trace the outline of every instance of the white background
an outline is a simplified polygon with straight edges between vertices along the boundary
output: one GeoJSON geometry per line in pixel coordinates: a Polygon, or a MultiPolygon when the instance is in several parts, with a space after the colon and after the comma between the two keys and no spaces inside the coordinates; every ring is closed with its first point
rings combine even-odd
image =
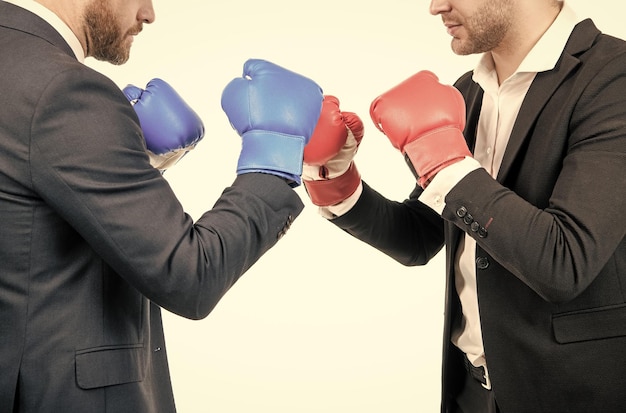
{"type": "MultiPolygon", "coordinates": [[[[164,317],[172,379],[179,413],[256,413],[437,412],[439,407],[444,274],[442,253],[425,267],[406,268],[375,250],[355,240],[319,216],[302,188],[296,189],[307,206],[285,237],[242,277],[206,319],[192,322],[167,313],[164,317]]],[[[339,97],[342,109],[359,113],[367,128],[356,161],[365,181],[390,199],[403,200],[414,186],[413,178],[401,157],[371,123],[368,111],[371,100],[422,68],[436,72],[443,82],[450,83],[474,65],[477,56],[459,57],[450,52],[449,37],[439,18],[428,14],[429,1],[389,0],[382,2],[322,0],[303,2],[290,0],[240,1],[187,0],[183,1],[154,0],[157,18],[135,41],[130,62],[119,68],[88,59],[88,64],[112,78],[121,88],[130,82],[142,87],[155,76],[170,82],[203,119],[208,132],[198,148],[165,174],[188,213],[195,218],[211,207],[223,189],[233,181],[241,142],[220,107],[221,90],[232,78],[241,76],[244,60],[260,57],[315,79],[327,93],[339,97]]],[[[581,16],[591,17],[603,32],[626,38],[623,14],[614,8],[620,1],[570,1],[581,16]]]]}

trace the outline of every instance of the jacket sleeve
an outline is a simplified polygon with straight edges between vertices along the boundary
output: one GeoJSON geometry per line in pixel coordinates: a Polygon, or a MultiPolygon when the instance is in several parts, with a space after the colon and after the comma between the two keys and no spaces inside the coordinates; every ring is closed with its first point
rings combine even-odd
{"type": "Polygon", "coordinates": [[[626,168],[626,94],[626,76],[623,69],[625,58],[623,52],[613,56],[594,73],[586,73],[583,69],[569,79],[532,127],[531,134],[514,163],[515,168],[504,183],[497,182],[483,169],[472,172],[447,194],[443,217],[476,239],[479,246],[524,283],[549,302],[566,302],[578,296],[594,281],[615,255],[624,254],[624,238],[626,234],[626,193],[624,189],[624,172],[626,168]],[[553,181],[551,170],[556,172],[553,181]]]}
{"type": "MultiPolygon", "coordinates": [[[[179,315],[196,319],[205,317],[240,276],[274,245],[303,208],[300,198],[284,181],[271,175],[247,174],[236,178],[211,208],[207,204],[207,212],[195,223],[185,212],[165,179],[149,163],[141,130],[135,113],[119,89],[111,81],[92,70],[77,69],[67,71],[55,77],[43,93],[32,121],[31,150],[30,158],[33,187],[42,198],[88,242],[96,253],[124,279],[155,303],[179,315]]],[[[198,197],[203,197],[203,187],[211,184],[208,176],[197,178],[198,197]]]]}
{"type": "Polygon", "coordinates": [[[403,202],[394,201],[387,199],[373,189],[364,182],[362,194],[353,208],[345,214],[330,221],[353,236],[368,244],[406,266],[424,265],[440,251],[444,244],[444,236],[443,221],[439,215],[417,199],[423,190],[417,186],[408,199],[403,202]]]}

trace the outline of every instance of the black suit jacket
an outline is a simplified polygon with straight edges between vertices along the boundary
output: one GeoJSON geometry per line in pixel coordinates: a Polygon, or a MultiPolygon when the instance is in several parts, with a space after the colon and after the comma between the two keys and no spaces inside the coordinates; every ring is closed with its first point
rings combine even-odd
{"type": "MultiPolygon", "coordinates": [[[[576,26],[555,69],[537,75],[526,96],[513,129],[497,181],[482,168],[468,175],[448,193],[442,219],[416,199],[422,193],[418,187],[404,203],[389,201],[366,185],[362,197],[350,212],[334,220],[337,225],[408,266],[426,263],[445,243],[448,273],[444,335],[443,390],[442,411],[447,412],[463,372],[460,354],[450,342],[451,331],[460,318],[460,307],[454,284],[454,260],[459,239],[465,231],[477,240],[476,264],[478,297],[486,356],[495,396],[504,413],[623,412],[626,407],[624,384],[626,369],[626,200],[624,173],[626,169],[626,46],[624,41],[601,34],[589,19],[576,26]]],[[[483,93],[468,72],[455,84],[465,97],[467,110],[466,140],[473,149],[483,93]]]]}
{"type": "MultiPolygon", "coordinates": [[[[137,117],[124,95],[112,81],[77,61],[68,45],[50,25],[29,12],[0,0],[0,288],[0,412],[98,412],[175,412],[167,362],[159,307],[195,320],[206,316],[237,279],[280,238],[303,207],[298,195],[281,179],[268,175],[252,174],[240,176],[196,223],[186,214],[162,175],[150,166],[137,117]]],[[[199,196],[211,179],[202,175],[196,180],[199,196]]]]}

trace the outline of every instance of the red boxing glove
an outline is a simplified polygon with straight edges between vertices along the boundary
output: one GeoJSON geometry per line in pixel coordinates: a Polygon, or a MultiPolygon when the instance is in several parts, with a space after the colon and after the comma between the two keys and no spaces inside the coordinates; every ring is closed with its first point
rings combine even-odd
{"type": "Polygon", "coordinates": [[[465,126],[465,105],[462,95],[454,86],[440,84],[437,76],[430,71],[421,71],[375,99],[370,106],[370,115],[377,128],[385,134],[394,146],[401,151],[416,177],[419,185],[424,189],[440,170],[471,155],[462,132],[465,126]]]}
{"type": "Polygon", "coordinates": [[[364,129],[362,121],[356,114],[349,112],[341,112],[339,108],[339,100],[333,96],[325,96],[320,117],[309,142],[304,148],[304,161],[302,179],[308,194],[314,204],[320,206],[328,206],[338,204],[354,193],[361,181],[360,175],[353,161],[354,156],[363,137],[364,129]]]}

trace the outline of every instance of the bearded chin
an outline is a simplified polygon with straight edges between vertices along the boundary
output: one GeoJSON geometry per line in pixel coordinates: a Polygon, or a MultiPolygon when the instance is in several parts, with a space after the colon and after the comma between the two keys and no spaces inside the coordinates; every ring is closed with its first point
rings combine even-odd
{"type": "Polygon", "coordinates": [[[93,57],[98,60],[108,62],[115,65],[121,65],[128,61],[130,54],[130,44],[126,44],[122,35],[122,31],[114,16],[102,1],[93,1],[87,8],[85,14],[85,25],[88,30],[88,36],[90,41],[88,43],[88,55],[93,57]]]}
{"type": "Polygon", "coordinates": [[[125,44],[117,29],[107,30],[102,28],[97,32],[91,31],[95,34],[92,38],[90,53],[95,59],[108,62],[115,65],[121,65],[125,63],[129,60],[130,52],[130,44],[125,44]]]}
{"type": "Polygon", "coordinates": [[[98,54],[94,54],[94,58],[98,60],[105,61],[110,63],[114,65],[121,65],[125,63],[129,60],[130,54],[129,48],[125,48],[121,45],[117,44],[118,45],[112,45],[109,47],[101,48],[98,54]]]}

